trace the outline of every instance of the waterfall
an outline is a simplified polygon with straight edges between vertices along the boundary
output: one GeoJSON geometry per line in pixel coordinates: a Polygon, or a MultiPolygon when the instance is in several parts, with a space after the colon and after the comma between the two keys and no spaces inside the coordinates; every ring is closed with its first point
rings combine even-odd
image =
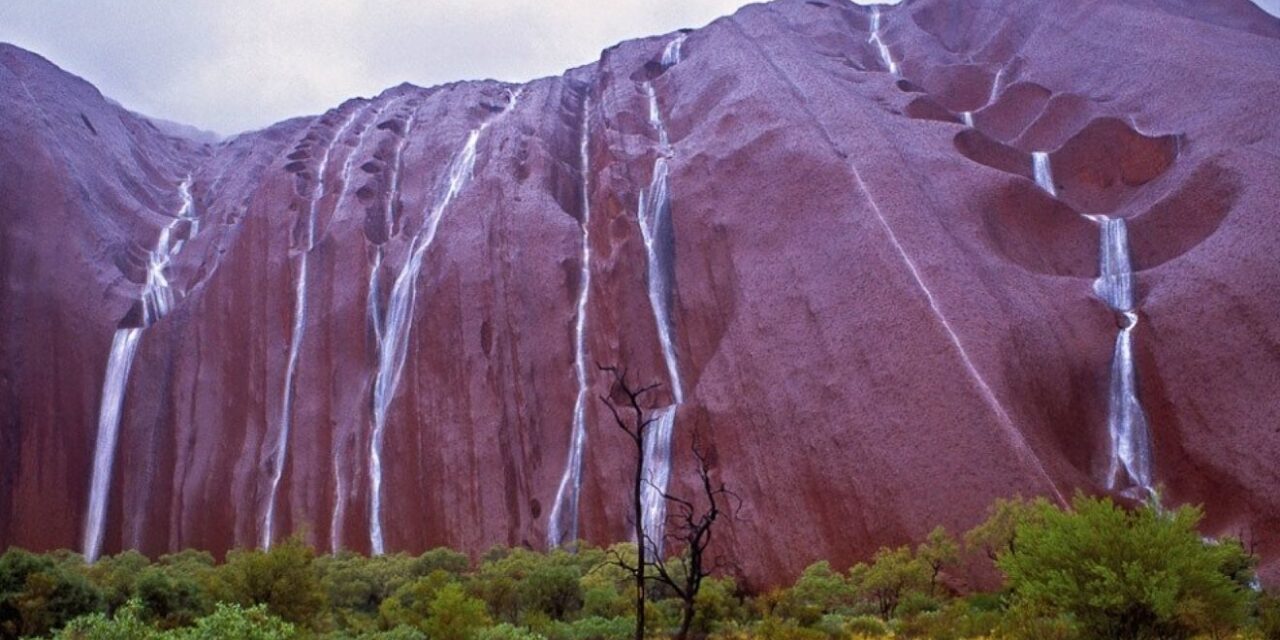
{"type": "Polygon", "coordinates": [[[970,128],[974,127],[974,122],[973,115],[972,111],[963,111],[961,115],[963,123],[970,128]]]}
{"type": "Polygon", "coordinates": [[[1001,67],[997,72],[993,80],[992,86],[989,94],[988,105],[995,103],[998,98],[1002,79],[1005,70],[1001,67]]]}
{"type": "Polygon", "coordinates": [[[868,42],[876,45],[882,62],[894,76],[899,74],[899,67],[896,61],[893,60],[891,53],[887,45],[883,40],[880,31],[882,22],[882,18],[880,10],[878,6],[873,6],[871,10],[871,33],[868,42]]]}
{"type": "MultiPolygon", "coordinates": [[[[374,420],[370,452],[371,505],[370,534],[372,553],[379,555],[385,552],[382,524],[382,451],[388,410],[403,370],[416,295],[416,281],[424,256],[434,240],[440,222],[447,208],[470,180],[476,159],[477,144],[480,136],[495,119],[489,119],[471,131],[463,147],[450,161],[445,189],[428,214],[423,226],[412,240],[410,254],[394,282],[379,334],[378,368],[375,377],[373,404],[374,420]]],[[[505,115],[515,108],[520,92],[511,94],[509,103],[499,116],[505,115]]]]}
{"type": "MultiPolygon", "coordinates": [[[[398,199],[400,176],[403,152],[413,128],[416,116],[416,111],[408,118],[404,132],[397,144],[393,157],[390,189],[384,212],[385,237],[388,242],[394,234],[394,222],[395,204],[398,199]]],[[[381,296],[381,270],[384,245],[379,245],[375,251],[374,262],[370,271],[368,303],[368,311],[375,334],[376,342],[381,346],[382,340],[383,324],[379,304],[381,296]]]]}
{"type": "Polygon", "coordinates": [[[651,124],[658,134],[660,148],[655,159],[650,186],[640,194],[638,218],[647,255],[648,292],[673,396],[673,404],[659,410],[645,432],[643,476],[646,482],[641,495],[643,518],[642,529],[653,544],[653,553],[662,553],[666,503],[665,494],[670,475],[671,459],[671,444],[677,407],[683,402],[683,391],[672,336],[673,331],[670,304],[672,295],[671,276],[673,268],[670,252],[671,245],[669,175],[668,159],[672,151],[669,138],[652,83],[645,83],[644,87],[648,98],[651,124]]]}
{"type": "Polygon", "coordinates": [[[143,314],[143,327],[123,328],[115,332],[104,378],[91,477],[90,494],[83,539],[84,556],[88,562],[96,562],[102,550],[107,506],[119,433],[119,425],[127,382],[142,331],[171,312],[175,297],[165,273],[172,257],[181,251],[186,241],[174,239],[174,232],[180,224],[189,224],[188,237],[198,232],[198,221],[194,215],[194,204],[191,192],[192,177],[188,176],[179,187],[182,204],[177,216],[161,230],[156,246],[148,255],[146,279],[140,298],[143,314]]]}
{"type": "Polygon", "coordinates": [[[84,535],[84,556],[88,562],[95,562],[101,551],[106,508],[118,435],[118,428],[126,383],[142,330],[138,328],[116,330],[105,374],[99,417],[91,484],[90,499],[84,535]]]}
{"type": "MultiPolygon", "coordinates": [[[[333,471],[335,480],[334,499],[330,527],[330,541],[332,553],[337,554],[342,550],[342,525],[345,519],[347,485],[343,462],[346,460],[344,442],[340,439],[336,439],[333,446],[333,471]]],[[[370,126],[366,124],[355,145],[345,159],[341,175],[342,191],[334,207],[335,216],[340,210],[351,193],[352,175],[358,151],[364,143],[364,137],[370,126]]],[[[368,122],[376,123],[389,104],[388,102],[377,108],[368,122]]]]}
{"type": "MultiPolygon", "coordinates": [[[[582,239],[580,287],[576,307],[575,342],[575,368],[578,390],[574,408],[570,449],[565,469],[556,494],[555,503],[548,522],[548,547],[554,547],[577,540],[579,533],[579,499],[581,491],[583,457],[586,440],[586,413],[590,395],[587,368],[586,325],[591,277],[590,222],[590,133],[589,128],[591,107],[589,95],[584,97],[580,151],[582,199],[582,239]]],[[[678,47],[675,56],[679,56],[678,47]]]]}
{"type": "Polygon", "coordinates": [[[687,36],[682,34],[668,43],[664,49],[661,60],[662,66],[668,68],[682,62],[682,49],[687,36]]]}
{"type": "Polygon", "coordinates": [[[271,457],[273,466],[267,502],[262,527],[260,546],[264,549],[269,549],[272,543],[277,497],[288,451],[288,441],[291,429],[292,405],[297,363],[306,327],[306,304],[308,273],[308,257],[316,242],[315,233],[317,209],[325,193],[325,178],[334,148],[339,144],[348,130],[367,107],[354,110],[337,131],[325,150],[317,167],[316,185],[312,191],[305,221],[305,246],[299,254],[297,278],[295,284],[294,315],[276,440],[271,457]]]}
{"type": "Polygon", "coordinates": [[[1034,176],[1036,184],[1052,196],[1057,196],[1053,178],[1051,165],[1049,156],[1047,152],[1033,152],[1032,156],[1033,158],[1034,176]]]}
{"type": "Polygon", "coordinates": [[[1110,444],[1107,484],[1108,489],[1136,490],[1143,498],[1154,496],[1149,426],[1139,399],[1132,350],[1132,335],[1138,324],[1138,316],[1135,310],[1133,279],[1126,225],[1124,219],[1100,217],[1100,275],[1094,283],[1094,294],[1124,318],[1124,324],[1117,337],[1112,360],[1107,422],[1110,444]]]}

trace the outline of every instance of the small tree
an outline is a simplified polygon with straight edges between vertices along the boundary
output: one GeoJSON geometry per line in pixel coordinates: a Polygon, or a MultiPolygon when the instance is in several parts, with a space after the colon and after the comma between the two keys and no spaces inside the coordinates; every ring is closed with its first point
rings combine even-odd
{"type": "Polygon", "coordinates": [[[1016,553],[1017,549],[1016,531],[1020,523],[1040,520],[1046,511],[1056,510],[1056,507],[1043,498],[1039,498],[1029,501],[1018,495],[1011,499],[998,499],[990,506],[986,520],[965,534],[965,545],[971,552],[980,551],[994,562],[1000,555],[1016,553]]]}
{"type": "Polygon", "coordinates": [[[903,596],[910,591],[918,590],[928,584],[928,570],[925,564],[917,559],[908,545],[895,548],[882,548],[876,552],[870,565],[860,564],[851,569],[850,577],[867,599],[874,603],[883,620],[889,620],[892,616],[903,596]]]}
{"type": "Polygon", "coordinates": [[[929,582],[931,595],[936,595],[938,579],[944,568],[952,565],[959,559],[959,547],[954,538],[941,526],[937,526],[930,532],[925,542],[918,546],[916,552],[917,558],[926,565],[930,572],[929,582]]]}
{"type": "Polygon", "coordinates": [[[652,563],[655,581],[670,588],[682,602],[681,622],[676,638],[683,640],[687,637],[696,612],[696,600],[704,580],[716,570],[724,567],[726,562],[723,556],[709,562],[707,554],[717,520],[723,515],[733,516],[742,504],[740,498],[728,489],[724,483],[712,481],[708,457],[698,435],[695,431],[691,450],[697,462],[696,474],[698,478],[701,504],[667,493],[662,495],[674,507],[668,516],[666,536],[681,552],[672,560],[655,557],[652,563]]]}
{"type": "Polygon", "coordinates": [[[626,372],[615,367],[599,366],[601,370],[610,373],[613,379],[610,395],[600,397],[610,412],[618,429],[628,436],[635,448],[635,462],[631,486],[632,517],[636,544],[636,562],[632,563],[622,554],[615,551],[610,554],[611,563],[627,571],[634,582],[634,596],[636,621],[635,640],[644,640],[646,588],[646,572],[649,562],[646,557],[646,535],[643,529],[643,507],[642,496],[644,487],[645,443],[649,426],[656,422],[645,409],[643,401],[646,395],[656,388],[657,384],[634,388],[627,379],[626,372]]]}

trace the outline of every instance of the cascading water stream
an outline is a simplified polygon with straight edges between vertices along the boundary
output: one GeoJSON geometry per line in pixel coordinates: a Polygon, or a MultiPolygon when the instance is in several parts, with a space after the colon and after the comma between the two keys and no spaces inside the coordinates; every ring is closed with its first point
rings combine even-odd
{"type": "Polygon", "coordinates": [[[963,111],[961,115],[963,123],[970,128],[974,127],[973,111],[963,111]]]}
{"type": "Polygon", "coordinates": [[[899,67],[897,62],[893,60],[892,55],[880,32],[882,22],[882,18],[880,10],[878,6],[873,6],[871,10],[871,33],[868,42],[876,45],[882,62],[893,75],[899,75],[899,67]]]}
{"type": "Polygon", "coordinates": [[[1122,489],[1144,499],[1154,497],[1149,426],[1137,393],[1136,373],[1132,350],[1132,336],[1138,322],[1134,301],[1133,282],[1126,223],[1123,219],[1101,217],[1100,222],[1100,274],[1094,285],[1094,293],[1115,312],[1122,314],[1124,323],[1117,337],[1112,360],[1108,410],[1108,431],[1111,442],[1107,480],[1108,489],[1122,489]]]}
{"type": "Polygon", "coordinates": [[[476,158],[478,140],[483,132],[498,118],[511,112],[517,103],[521,91],[512,93],[508,104],[499,116],[487,120],[470,133],[463,147],[450,162],[445,189],[436,202],[411,244],[410,254],[394,282],[379,334],[379,361],[375,379],[373,405],[374,421],[370,451],[371,510],[370,517],[370,536],[372,552],[378,556],[385,552],[382,524],[382,451],[388,410],[395,393],[404,364],[416,295],[416,281],[424,256],[434,240],[440,222],[449,205],[471,178],[476,158]]]}
{"type": "Polygon", "coordinates": [[[264,549],[269,549],[273,540],[276,502],[288,451],[288,444],[291,428],[292,408],[297,364],[306,326],[306,305],[309,255],[314,246],[317,208],[325,193],[325,177],[335,147],[339,145],[346,133],[368,106],[353,111],[340,127],[325,150],[317,167],[316,185],[312,192],[305,222],[305,247],[299,252],[298,273],[295,286],[294,315],[276,440],[271,456],[273,465],[267,502],[261,530],[260,546],[264,549]]]}
{"type": "MultiPolygon", "coordinates": [[[[662,552],[666,505],[665,495],[670,478],[671,464],[671,440],[678,406],[683,403],[683,390],[672,336],[673,330],[670,302],[672,296],[670,243],[671,233],[669,179],[669,157],[673,152],[653,84],[647,81],[644,86],[648,99],[651,125],[658,134],[659,146],[649,187],[639,195],[639,224],[646,249],[648,266],[648,292],[672,392],[673,404],[656,411],[645,435],[643,476],[646,484],[642,489],[642,527],[655,555],[662,552]]],[[[663,55],[664,62],[674,64],[680,62],[683,37],[670,43],[663,55]]]]}
{"type": "Polygon", "coordinates": [[[188,237],[198,232],[198,221],[194,215],[194,204],[191,192],[192,179],[189,175],[179,188],[182,206],[176,217],[162,229],[155,248],[149,253],[146,278],[140,299],[143,312],[143,327],[120,328],[115,332],[104,378],[95,446],[89,501],[83,539],[84,556],[88,562],[96,562],[102,551],[107,506],[118,438],[122,407],[129,374],[143,330],[161,319],[173,308],[174,296],[165,272],[172,258],[182,249],[186,241],[173,239],[173,233],[180,224],[188,224],[188,237]]]}
{"type": "MultiPolygon", "coordinates": [[[[398,195],[403,152],[415,123],[416,113],[412,113],[407,121],[404,133],[397,144],[392,165],[391,184],[387,203],[384,211],[385,237],[390,240],[394,233],[394,210],[398,195]]],[[[377,343],[381,345],[383,338],[383,321],[378,303],[381,297],[381,270],[383,255],[383,245],[379,245],[376,250],[373,265],[370,271],[368,310],[377,343]]]]}
{"type": "MultiPolygon", "coordinates": [[[[337,438],[334,443],[332,464],[335,481],[334,504],[331,514],[330,533],[331,553],[338,554],[343,546],[342,526],[345,520],[348,486],[344,463],[346,460],[344,440],[337,438]]],[[[352,176],[358,151],[362,146],[370,125],[366,124],[355,145],[349,153],[344,163],[341,175],[342,191],[334,206],[335,213],[341,211],[344,203],[351,193],[352,176]]],[[[375,109],[368,122],[376,123],[391,102],[387,102],[375,109]]]]}
{"type": "Polygon", "coordinates": [[[992,86],[989,94],[988,105],[995,103],[998,98],[1001,87],[1001,84],[1005,70],[1001,67],[997,72],[993,80],[992,86]]]}
{"type": "Polygon", "coordinates": [[[1034,178],[1037,185],[1052,196],[1056,197],[1056,193],[1049,156],[1047,152],[1032,152],[1033,162],[1034,178]]]}
{"type": "Polygon", "coordinates": [[[579,498],[581,493],[583,456],[586,443],[586,412],[590,394],[587,370],[586,325],[591,276],[590,221],[590,134],[589,130],[591,107],[589,95],[584,98],[580,152],[582,199],[582,241],[580,289],[576,306],[575,345],[575,370],[578,386],[574,409],[569,456],[557,492],[554,506],[548,522],[548,547],[556,547],[577,540],[579,529],[579,498]]]}
{"type": "MultiPolygon", "coordinates": [[[[1133,357],[1133,333],[1138,324],[1127,230],[1125,219],[1094,215],[1084,215],[1090,220],[1098,224],[1100,229],[1100,257],[1099,276],[1093,284],[1094,294],[1124,319],[1114,347],[1110,375],[1107,424],[1110,443],[1106,484],[1109,490],[1119,490],[1138,499],[1157,499],[1153,484],[1151,442],[1149,426],[1138,396],[1136,369],[1133,357]]],[[[1033,152],[1035,182],[1045,191],[1057,197],[1049,156],[1047,152],[1033,152]]]]}

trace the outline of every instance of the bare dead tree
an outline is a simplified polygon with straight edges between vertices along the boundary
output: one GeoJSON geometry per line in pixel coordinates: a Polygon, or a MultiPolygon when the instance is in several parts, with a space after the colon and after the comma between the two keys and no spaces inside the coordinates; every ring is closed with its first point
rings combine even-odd
{"type": "Polygon", "coordinates": [[[714,531],[714,525],[722,516],[734,518],[742,505],[740,497],[728,489],[725,484],[712,479],[708,455],[702,444],[700,434],[695,431],[691,450],[697,462],[697,474],[700,495],[697,500],[681,498],[670,493],[662,493],[670,506],[665,538],[681,551],[673,559],[665,559],[656,553],[650,564],[654,570],[651,580],[672,590],[682,602],[682,619],[676,638],[682,640],[687,639],[696,611],[696,599],[705,578],[730,565],[722,555],[709,562],[707,555],[714,531]]]}
{"type": "Polygon", "coordinates": [[[635,582],[635,597],[636,619],[635,640],[644,640],[645,627],[646,571],[650,563],[646,556],[647,539],[643,527],[642,508],[642,492],[644,487],[645,441],[649,427],[654,421],[644,407],[643,398],[659,385],[655,384],[634,388],[627,379],[626,371],[616,367],[597,365],[600,370],[610,373],[613,379],[609,395],[600,397],[612,414],[616,426],[630,438],[636,449],[634,474],[631,487],[632,515],[635,537],[637,541],[637,556],[634,564],[620,553],[611,554],[610,562],[628,572],[635,582]]]}

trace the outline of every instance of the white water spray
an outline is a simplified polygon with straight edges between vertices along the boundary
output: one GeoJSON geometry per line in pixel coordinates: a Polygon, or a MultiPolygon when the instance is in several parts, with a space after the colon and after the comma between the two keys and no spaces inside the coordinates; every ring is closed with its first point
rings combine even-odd
{"type": "Polygon", "coordinates": [[[557,547],[577,539],[579,532],[579,499],[581,494],[583,457],[586,441],[586,413],[590,395],[587,368],[586,325],[591,276],[590,221],[590,133],[589,129],[591,108],[590,97],[584,97],[580,154],[582,197],[582,241],[580,287],[576,307],[575,344],[575,369],[578,385],[578,393],[575,402],[569,454],[548,523],[548,547],[557,547]]]}
{"type": "Polygon", "coordinates": [[[880,10],[878,6],[873,6],[871,10],[871,33],[868,42],[876,45],[882,62],[893,75],[899,75],[899,67],[897,62],[893,60],[892,55],[887,45],[884,41],[881,34],[882,18],[880,10]]]}
{"type": "Polygon", "coordinates": [[[1108,489],[1121,489],[1135,493],[1140,499],[1154,497],[1149,426],[1138,396],[1135,367],[1132,350],[1132,335],[1138,324],[1138,316],[1135,310],[1133,279],[1126,225],[1124,219],[1100,217],[1100,274],[1094,285],[1094,293],[1113,310],[1123,316],[1124,324],[1116,339],[1111,370],[1107,424],[1111,442],[1107,480],[1108,489]]]}
{"type": "Polygon", "coordinates": [[[665,495],[671,471],[671,444],[677,408],[683,401],[683,390],[672,336],[673,322],[669,306],[672,294],[670,275],[674,268],[671,259],[669,239],[671,235],[670,226],[669,159],[672,149],[653,85],[645,82],[645,90],[648,98],[651,124],[658,134],[660,147],[656,156],[650,186],[639,195],[639,224],[646,249],[648,266],[648,291],[673,395],[673,404],[657,411],[645,434],[643,476],[646,484],[642,489],[642,528],[656,555],[662,553],[666,503],[665,495]]]}
{"type": "Polygon", "coordinates": [[[315,244],[315,236],[317,209],[325,193],[325,178],[334,148],[340,144],[345,134],[367,107],[353,111],[337,131],[325,150],[317,167],[316,184],[311,195],[307,212],[305,246],[299,254],[298,273],[295,285],[294,315],[276,440],[271,456],[273,466],[267,503],[262,524],[260,546],[264,549],[269,549],[273,541],[276,502],[288,452],[288,443],[291,429],[292,407],[297,363],[306,327],[306,305],[309,255],[315,244]]]}
{"type": "Polygon", "coordinates": [[[974,120],[972,111],[963,111],[961,115],[963,123],[970,128],[974,127],[974,120]]]}
{"type": "MultiPolygon", "coordinates": [[[[470,133],[463,147],[450,162],[445,191],[438,199],[411,244],[410,256],[401,269],[394,283],[379,336],[379,361],[374,384],[374,423],[370,451],[371,504],[370,535],[372,552],[378,556],[385,552],[382,524],[382,451],[388,410],[403,370],[416,295],[416,281],[425,254],[434,241],[439,224],[448,207],[470,180],[476,159],[477,144],[481,134],[494,122],[495,118],[487,120],[470,133]]],[[[510,113],[516,106],[520,92],[511,95],[508,105],[498,117],[510,113]]]]}
{"type": "Polygon", "coordinates": [[[143,313],[143,327],[123,328],[115,332],[104,378],[95,446],[89,501],[83,538],[84,556],[88,562],[95,562],[102,552],[106,512],[117,446],[123,401],[130,371],[143,330],[169,313],[173,307],[174,295],[167,278],[166,270],[171,260],[182,248],[185,241],[172,239],[178,225],[189,224],[188,237],[198,232],[198,221],[195,217],[191,187],[192,179],[189,175],[179,188],[182,205],[176,217],[162,229],[155,248],[149,253],[146,278],[140,299],[143,313]]]}
{"type": "Polygon", "coordinates": [[[1047,152],[1033,152],[1032,156],[1033,158],[1034,178],[1037,185],[1052,196],[1057,196],[1050,162],[1050,158],[1047,152]]]}

